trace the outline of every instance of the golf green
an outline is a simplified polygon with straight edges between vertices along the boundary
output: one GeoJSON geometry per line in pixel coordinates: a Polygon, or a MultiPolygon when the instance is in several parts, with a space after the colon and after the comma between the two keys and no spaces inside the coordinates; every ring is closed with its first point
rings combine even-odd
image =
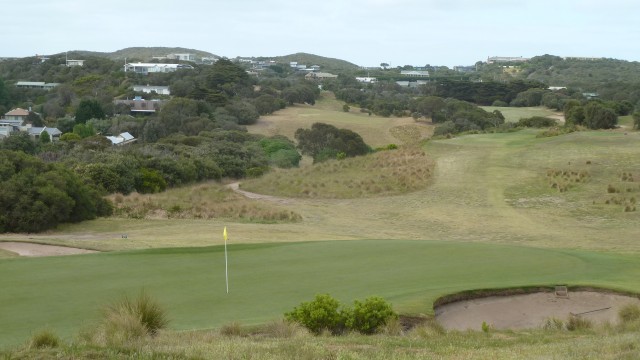
{"type": "Polygon", "coordinates": [[[345,303],[375,295],[385,297],[399,312],[428,313],[432,311],[431,304],[438,296],[467,289],[494,288],[562,283],[574,285],[594,285],[633,291],[640,291],[640,260],[637,256],[471,243],[392,240],[365,240],[246,245],[230,245],[228,249],[229,293],[226,293],[224,247],[161,249],[41,258],[13,258],[0,260],[0,346],[16,344],[26,340],[33,331],[47,326],[66,338],[76,334],[83,325],[88,325],[99,317],[101,307],[125,295],[134,296],[143,289],[166,308],[173,330],[211,328],[235,321],[246,324],[257,323],[279,318],[301,302],[311,300],[315,294],[328,293],[345,303]]]}

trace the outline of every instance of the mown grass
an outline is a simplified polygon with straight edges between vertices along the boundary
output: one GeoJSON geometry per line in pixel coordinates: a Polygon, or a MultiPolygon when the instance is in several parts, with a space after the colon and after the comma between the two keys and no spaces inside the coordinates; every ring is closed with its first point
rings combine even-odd
{"type": "Polygon", "coordinates": [[[125,196],[121,194],[110,195],[109,199],[115,204],[115,216],[136,219],[231,219],[237,221],[262,222],[293,222],[302,220],[300,215],[292,211],[273,204],[258,203],[247,198],[218,183],[210,182],[193,186],[172,189],[156,194],[143,194],[133,193],[125,196]]]}
{"type": "Polygon", "coordinates": [[[534,284],[549,285],[560,283],[600,286],[639,292],[637,280],[640,275],[640,259],[634,256],[573,251],[542,250],[534,248],[467,243],[389,240],[373,241],[345,241],[250,245],[229,244],[229,295],[225,290],[225,271],[223,247],[163,249],[44,258],[19,258],[0,261],[0,273],[12,275],[0,277],[0,302],[2,306],[2,326],[0,330],[0,347],[24,341],[34,329],[48,327],[67,340],[83,326],[93,323],[100,317],[99,308],[126,295],[133,296],[143,289],[167,309],[171,328],[175,330],[215,328],[234,321],[246,324],[258,324],[282,318],[285,312],[320,293],[329,293],[344,304],[374,295],[388,299],[399,313],[430,313],[435,299],[445,294],[471,289],[526,286],[534,284]]]}
{"type": "Polygon", "coordinates": [[[336,198],[340,199],[379,196],[397,195],[425,188],[429,183],[433,171],[434,163],[421,148],[404,148],[399,150],[380,151],[366,156],[362,156],[340,160],[331,160],[299,169],[291,169],[273,172],[259,178],[247,180],[241,184],[242,189],[258,193],[289,197],[312,198],[336,198]]]}

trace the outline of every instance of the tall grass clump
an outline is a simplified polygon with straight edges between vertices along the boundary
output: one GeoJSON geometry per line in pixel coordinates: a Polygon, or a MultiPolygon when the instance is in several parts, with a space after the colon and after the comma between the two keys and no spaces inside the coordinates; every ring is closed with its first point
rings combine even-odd
{"type": "Polygon", "coordinates": [[[581,331],[590,329],[593,327],[593,323],[589,320],[581,317],[579,316],[572,316],[574,315],[570,316],[565,325],[567,330],[572,331],[581,331]]]}
{"type": "Polygon", "coordinates": [[[640,306],[633,304],[628,304],[620,309],[618,313],[618,317],[620,321],[620,324],[624,327],[636,327],[640,328],[640,306]]]}
{"type": "Polygon", "coordinates": [[[94,342],[110,345],[118,345],[138,340],[147,336],[153,336],[157,334],[159,330],[164,329],[168,323],[168,319],[165,310],[145,292],[141,292],[137,297],[132,299],[127,296],[113,303],[108,305],[104,308],[102,320],[96,330],[91,333],[85,333],[83,337],[87,340],[94,342]]]}
{"type": "Polygon", "coordinates": [[[32,349],[55,348],[59,346],[62,340],[50,329],[41,329],[33,334],[30,339],[28,343],[28,348],[32,349]]]}

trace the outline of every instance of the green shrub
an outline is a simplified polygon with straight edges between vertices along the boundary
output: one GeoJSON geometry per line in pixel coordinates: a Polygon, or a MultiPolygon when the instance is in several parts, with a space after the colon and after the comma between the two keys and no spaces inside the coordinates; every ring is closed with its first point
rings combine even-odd
{"type": "Polygon", "coordinates": [[[284,314],[287,320],[299,323],[315,334],[320,334],[324,329],[334,334],[340,333],[344,327],[344,320],[342,315],[338,309],[340,305],[338,301],[327,294],[316,295],[314,300],[310,302],[304,302],[290,312],[284,314]]]}
{"type": "Polygon", "coordinates": [[[366,299],[362,302],[356,300],[352,309],[345,311],[346,315],[346,325],[348,329],[354,330],[364,334],[373,334],[384,326],[389,320],[398,317],[393,311],[391,305],[382,298],[373,296],[366,299]]]}
{"type": "Polygon", "coordinates": [[[555,120],[550,118],[538,116],[527,118],[521,118],[518,122],[518,126],[539,128],[555,126],[557,124],[555,120]]]}
{"type": "Polygon", "coordinates": [[[50,329],[42,329],[33,334],[29,342],[28,347],[31,349],[54,348],[58,347],[61,341],[59,337],[50,329]]]}

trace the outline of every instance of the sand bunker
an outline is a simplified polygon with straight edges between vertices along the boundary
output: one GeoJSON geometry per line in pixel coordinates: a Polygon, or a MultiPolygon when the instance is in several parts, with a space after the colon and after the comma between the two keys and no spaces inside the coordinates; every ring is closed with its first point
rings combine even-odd
{"type": "Polygon", "coordinates": [[[0,249],[2,249],[16,253],[22,256],[33,257],[52,256],[71,255],[80,254],[95,253],[98,251],[75,248],[59,246],[30,243],[16,242],[0,242],[0,249]]]}
{"type": "Polygon", "coordinates": [[[568,296],[557,296],[552,292],[544,292],[511,296],[497,296],[461,301],[440,306],[435,309],[435,315],[438,322],[448,330],[481,330],[483,321],[496,329],[515,329],[540,328],[549,317],[566,320],[573,314],[596,323],[610,322],[612,324],[618,323],[618,311],[624,306],[630,304],[640,305],[640,299],[634,297],[608,293],[603,293],[587,291],[568,292],[568,296]]]}

